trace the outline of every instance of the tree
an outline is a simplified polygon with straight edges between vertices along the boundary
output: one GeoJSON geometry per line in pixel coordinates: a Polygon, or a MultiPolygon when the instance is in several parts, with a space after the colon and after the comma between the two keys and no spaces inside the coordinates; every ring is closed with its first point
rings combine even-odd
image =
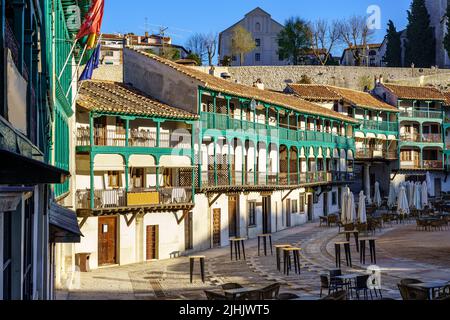
{"type": "Polygon", "coordinates": [[[217,47],[217,40],[218,36],[217,34],[209,33],[210,34],[204,36],[204,45],[206,49],[206,54],[208,61],[209,66],[213,66],[213,59],[216,53],[217,47]]]}
{"type": "Polygon", "coordinates": [[[340,36],[347,46],[352,54],[356,66],[360,66],[362,63],[362,58],[367,55],[366,51],[367,49],[367,45],[375,31],[368,27],[366,17],[362,16],[358,16],[354,15],[347,19],[342,20],[338,23],[338,27],[340,36]]]}
{"type": "Polygon", "coordinates": [[[252,51],[256,48],[256,43],[252,36],[243,26],[237,26],[232,30],[231,49],[233,55],[239,55],[240,59],[240,66],[244,61],[244,55],[252,51]]]}
{"type": "Polygon", "coordinates": [[[436,57],[435,53],[436,51],[436,40],[431,26],[430,25],[430,16],[425,4],[425,0],[413,0],[410,10],[408,12],[407,41],[405,56],[405,61],[406,65],[410,65],[414,64],[416,67],[423,68],[427,68],[435,65],[436,57]]]}
{"type": "Polygon", "coordinates": [[[333,50],[334,46],[338,44],[341,39],[339,28],[339,23],[336,21],[334,21],[330,24],[325,20],[320,19],[315,22],[311,24],[311,37],[312,49],[313,53],[318,60],[322,65],[327,65],[330,59],[332,50],[333,50]]]}
{"type": "Polygon", "coordinates": [[[204,35],[200,33],[195,33],[189,37],[186,43],[186,48],[193,53],[200,57],[202,61],[204,60],[206,52],[204,37],[204,35]]]}
{"type": "Polygon", "coordinates": [[[216,54],[217,46],[217,34],[209,33],[210,34],[196,33],[190,37],[186,43],[186,47],[192,52],[199,56],[201,58],[202,62],[207,63],[211,66],[213,63],[213,59],[216,54]]]}
{"type": "Polygon", "coordinates": [[[195,53],[191,52],[187,57],[186,55],[186,59],[190,59],[195,61],[196,62],[198,66],[202,66],[202,59],[195,53]]]}
{"type": "Polygon", "coordinates": [[[286,21],[284,29],[279,33],[278,37],[279,49],[278,53],[280,58],[291,61],[294,66],[300,64],[301,60],[307,50],[308,51],[311,47],[311,29],[308,23],[304,20],[298,17],[291,17],[286,21]]]}
{"type": "Polygon", "coordinates": [[[446,25],[447,31],[443,41],[444,47],[450,57],[450,3],[447,7],[446,16],[445,14],[446,25]]]}
{"type": "Polygon", "coordinates": [[[394,25],[393,21],[389,20],[388,25],[387,33],[386,37],[387,43],[386,53],[384,57],[384,61],[386,62],[388,67],[402,67],[402,54],[400,34],[396,29],[395,25],[394,25]]]}
{"type": "Polygon", "coordinates": [[[179,60],[181,57],[180,52],[178,49],[170,47],[167,47],[163,49],[165,50],[160,50],[159,55],[160,56],[166,59],[174,61],[179,60]]]}

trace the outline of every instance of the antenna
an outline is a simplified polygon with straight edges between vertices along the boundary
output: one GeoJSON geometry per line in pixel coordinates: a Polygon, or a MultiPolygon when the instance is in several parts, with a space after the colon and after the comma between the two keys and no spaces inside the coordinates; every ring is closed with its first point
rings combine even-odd
{"type": "Polygon", "coordinates": [[[144,22],[144,30],[146,33],[149,32],[149,28],[148,17],[145,17],[144,22]]]}
{"type": "Polygon", "coordinates": [[[168,29],[168,27],[160,26],[160,35],[162,39],[161,41],[162,45],[162,56],[166,55],[165,54],[165,46],[164,48],[165,42],[165,33],[168,29]]]}

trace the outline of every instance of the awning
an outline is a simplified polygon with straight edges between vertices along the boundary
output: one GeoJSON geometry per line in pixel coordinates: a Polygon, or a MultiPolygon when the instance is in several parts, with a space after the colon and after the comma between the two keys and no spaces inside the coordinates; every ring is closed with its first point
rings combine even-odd
{"type": "Polygon", "coordinates": [[[43,184],[57,184],[64,183],[66,179],[70,174],[69,172],[50,165],[7,150],[0,149],[0,184],[24,185],[43,184]]]}
{"type": "Polygon", "coordinates": [[[82,234],[79,227],[76,213],[73,211],[58,205],[53,202],[50,207],[49,215],[50,233],[50,242],[55,243],[79,243],[81,239],[82,234]]]}

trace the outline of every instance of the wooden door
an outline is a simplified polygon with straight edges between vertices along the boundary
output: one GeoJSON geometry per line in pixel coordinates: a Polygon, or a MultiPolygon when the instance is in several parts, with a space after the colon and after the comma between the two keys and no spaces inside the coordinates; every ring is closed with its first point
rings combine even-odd
{"type": "Polygon", "coordinates": [[[98,265],[116,264],[116,225],[117,221],[116,217],[98,217],[98,265]]]}
{"type": "Polygon", "coordinates": [[[292,200],[288,199],[286,201],[286,227],[291,227],[291,201],[292,200]]]}
{"type": "Polygon", "coordinates": [[[213,212],[213,247],[217,247],[221,245],[221,209],[214,209],[213,212]]]}
{"type": "Polygon", "coordinates": [[[229,229],[229,236],[232,237],[236,237],[238,234],[237,212],[237,197],[235,196],[229,196],[228,199],[228,209],[229,229]]]}
{"type": "Polygon", "coordinates": [[[185,250],[189,250],[193,249],[193,225],[192,212],[188,212],[185,217],[185,250]]]}
{"type": "Polygon", "coordinates": [[[146,227],[146,260],[153,260],[158,259],[159,251],[158,253],[159,232],[159,226],[157,225],[150,225],[146,227]]]}
{"type": "Polygon", "coordinates": [[[314,207],[313,196],[312,194],[308,194],[308,198],[307,196],[308,201],[307,205],[308,209],[308,221],[313,221],[313,213],[314,207]]]}
{"type": "Polygon", "coordinates": [[[271,197],[269,196],[267,197],[263,197],[263,233],[268,234],[266,233],[271,233],[271,197]]]}
{"type": "Polygon", "coordinates": [[[435,178],[434,181],[434,185],[435,191],[434,195],[435,197],[439,197],[441,196],[442,186],[442,182],[440,178],[435,178]]]}

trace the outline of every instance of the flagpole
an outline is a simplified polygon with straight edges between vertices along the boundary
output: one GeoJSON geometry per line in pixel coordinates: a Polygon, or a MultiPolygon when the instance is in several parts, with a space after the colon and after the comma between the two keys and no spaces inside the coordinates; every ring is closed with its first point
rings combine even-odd
{"type": "Polygon", "coordinates": [[[73,52],[78,41],[78,37],[73,44],[69,54],[66,60],[60,73],[58,77],[58,80],[59,82],[67,65],[73,52]]]}
{"type": "MultiPolygon", "coordinates": [[[[78,77],[78,72],[83,58],[87,48],[87,43],[84,47],[83,51],[78,64],[77,67],[75,74],[75,77],[78,77]]],[[[71,85],[66,93],[66,98],[67,98],[70,92],[72,85],[71,85]]],[[[72,73],[71,82],[72,83],[74,79],[74,75],[72,73]]]]}

